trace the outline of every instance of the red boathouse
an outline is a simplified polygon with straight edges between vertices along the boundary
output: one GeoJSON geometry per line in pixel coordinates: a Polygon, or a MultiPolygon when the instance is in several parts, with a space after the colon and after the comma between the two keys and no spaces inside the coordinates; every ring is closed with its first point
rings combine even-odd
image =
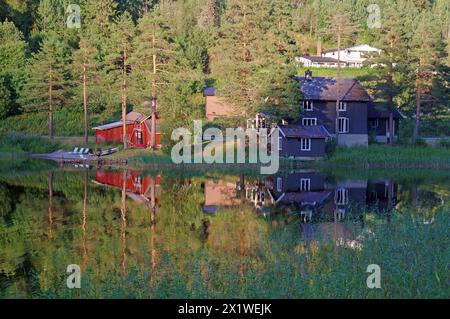
{"type": "MultiPolygon", "coordinates": [[[[143,148],[151,147],[151,128],[152,122],[151,120],[153,115],[146,116],[140,113],[134,111],[127,114],[126,119],[127,144],[132,147],[143,148]]],[[[96,143],[114,142],[123,143],[123,121],[119,121],[99,126],[93,128],[96,132],[96,143]]],[[[155,143],[157,147],[160,147],[160,138],[161,134],[158,129],[159,127],[158,123],[160,120],[157,114],[156,116],[156,123],[155,143]]]]}

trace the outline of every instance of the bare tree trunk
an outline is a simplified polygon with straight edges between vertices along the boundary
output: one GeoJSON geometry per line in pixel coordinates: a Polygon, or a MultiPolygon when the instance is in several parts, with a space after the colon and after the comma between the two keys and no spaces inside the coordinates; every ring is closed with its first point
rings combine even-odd
{"type": "Polygon", "coordinates": [[[84,114],[84,140],[87,145],[88,142],[88,120],[87,101],[87,97],[86,78],[86,63],[84,63],[83,68],[83,94],[84,114]]]}
{"type": "MultiPolygon", "coordinates": [[[[155,53],[154,52],[152,59],[153,57],[153,70],[152,91],[152,108],[151,113],[152,111],[151,126],[151,147],[154,148],[156,147],[156,86],[157,62],[157,58],[155,53]]],[[[153,34],[153,38],[152,39],[153,43],[153,47],[155,47],[155,41],[156,43],[155,34],[153,34]]]]}
{"type": "Polygon", "coordinates": [[[416,117],[414,131],[413,137],[415,141],[419,138],[420,128],[420,122],[421,102],[421,91],[420,93],[421,87],[419,82],[417,83],[416,92],[416,117]]]}
{"type": "Polygon", "coordinates": [[[126,93],[127,85],[127,50],[125,46],[123,56],[123,75],[122,96],[122,116],[123,138],[123,144],[125,150],[127,147],[127,130],[126,117],[127,97],[126,93]]]}
{"type": "Polygon", "coordinates": [[[52,82],[51,80],[49,87],[49,104],[48,123],[48,134],[50,139],[53,139],[54,135],[53,137],[53,91],[52,82]]]}
{"type": "Polygon", "coordinates": [[[341,65],[340,67],[341,59],[340,51],[341,43],[341,33],[340,26],[338,26],[338,49],[337,47],[338,52],[338,56],[337,77],[336,76],[337,83],[337,88],[336,109],[336,118],[337,120],[335,124],[336,126],[335,130],[336,132],[336,138],[338,145],[339,143],[339,114],[340,94],[340,83],[341,65]]]}

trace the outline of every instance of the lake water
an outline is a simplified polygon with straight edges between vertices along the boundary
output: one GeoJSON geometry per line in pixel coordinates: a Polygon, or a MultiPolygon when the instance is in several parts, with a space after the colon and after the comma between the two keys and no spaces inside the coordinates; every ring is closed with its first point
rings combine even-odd
{"type": "Polygon", "coordinates": [[[448,268],[449,262],[448,236],[450,207],[450,173],[446,171],[317,171],[309,169],[283,172],[273,176],[262,176],[255,172],[194,171],[189,173],[175,169],[163,171],[116,170],[108,168],[56,167],[45,162],[18,164],[0,162],[0,296],[4,298],[23,297],[49,298],[118,297],[170,298],[261,297],[295,298],[304,297],[450,297],[448,268]],[[368,289],[366,281],[368,264],[378,264],[382,272],[381,289],[368,289]],[[70,289],[67,284],[69,265],[79,265],[81,288],[70,289]]]}

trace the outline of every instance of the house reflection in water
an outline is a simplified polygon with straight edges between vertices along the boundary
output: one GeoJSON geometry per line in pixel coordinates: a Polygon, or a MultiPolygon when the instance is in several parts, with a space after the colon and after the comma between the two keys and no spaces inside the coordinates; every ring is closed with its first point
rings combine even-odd
{"type": "Polygon", "coordinates": [[[161,176],[157,176],[153,178],[149,176],[143,176],[139,171],[126,171],[125,173],[121,171],[105,171],[97,170],[96,175],[95,183],[99,185],[121,189],[125,188],[127,196],[134,201],[140,203],[149,205],[156,210],[159,205],[161,193],[161,188],[160,184],[161,180],[161,176]]]}
{"type": "Polygon", "coordinates": [[[383,212],[392,209],[396,204],[397,185],[391,181],[377,181],[371,182],[365,179],[331,181],[322,173],[311,170],[297,172],[293,172],[267,177],[263,183],[247,183],[246,187],[247,193],[247,199],[253,202],[258,211],[265,215],[269,213],[284,212],[291,214],[298,214],[300,221],[301,239],[308,240],[331,241],[344,246],[356,247],[364,227],[364,212],[368,211],[383,212]]]}

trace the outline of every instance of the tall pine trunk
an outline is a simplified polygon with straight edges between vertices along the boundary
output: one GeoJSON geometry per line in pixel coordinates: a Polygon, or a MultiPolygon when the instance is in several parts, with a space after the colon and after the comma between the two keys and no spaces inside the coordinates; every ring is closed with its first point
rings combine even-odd
{"type": "Polygon", "coordinates": [[[87,97],[86,78],[86,63],[84,63],[83,68],[83,93],[84,113],[84,140],[87,145],[88,142],[88,120],[87,101],[87,97]]]}
{"type": "Polygon", "coordinates": [[[417,83],[416,90],[416,115],[414,131],[413,137],[415,141],[419,138],[420,128],[420,122],[421,102],[421,91],[420,93],[421,88],[420,83],[417,83]]]}
{"type": "Polygon", "coordinates": [[[50,79],[49,92],[49,100],[48,119],[48,134],[50,139],[53,139],[53,85],[51,80],[50,79]]]}
{"type": "Polygon", "coordinates": [[[337,51],[338,49],[338,55],[337,78],[336,76],[337,83],[337,87],[336,108],[336,130],[335,128],[336,134],[336,138],[338,145],[339,143],[339,114],[340,94],[340,75],[341,71],[340,69],[341,57],[340,53],[341,41],[341,33],[340,26],[338,26],[338,37],[337,41],[338,46],[337,51]]]}
{"type": "Polygon", "coordinates": [[[127,51],[126,47],[124,47],[123,60],[123,75],[122,96],[122,114],[123,140],[123,144],[125,150],[127,147],[127,132],[126,115],[127,97],[126,93],[127,81],[127,51]]]}

